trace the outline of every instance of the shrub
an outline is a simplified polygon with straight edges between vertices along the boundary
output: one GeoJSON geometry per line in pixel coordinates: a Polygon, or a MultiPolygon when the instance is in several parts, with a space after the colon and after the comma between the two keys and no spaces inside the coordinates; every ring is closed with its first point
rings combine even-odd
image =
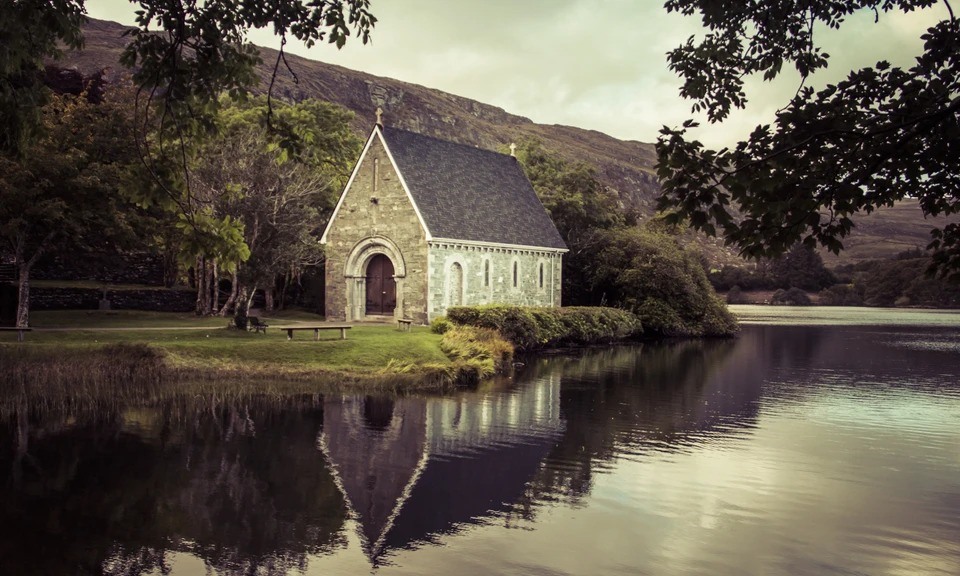
{"type": "Polygon", "coordinates": [[[443,352],[460,368],[466,367],[474,371],[478,379],[491,376],[503,370],[513,359],[514,347],[500,336],[497,332],[491,329],[471,326],[451,326],[444,334],[440,345],[443,352]]]}
{"type": "Polygon", "coordinates": [[[430,322],[430,329],[432,333],[440,334],[444,334],[454,325],[445,317],[437,317],[430,322]]]}
{"type": "Polygon", "coordinates": [[[641,326],[637,317],[628,311],[601,307],[544,308],[501,305],[478,306],[449,308],[447,317],[457,324],[496,330],[519,350],[530,350],[574,344],[587,344],[606,343],[641,334],[641,326]]]}
{"type": "Polygon", "coordinates": [[[863,296],[862,291],[857,289],[853,284],[837,284],[820,292],[820,304],[828,306],[863,306],[863,296]]]}
{"type": "Polygon", "coordinates": [[[776,305],[809,306],[812,303],[808,295],[804,291],[799,288],[794,287],[787,290],[779,289],[772,295],[771,304],[776,305]]]}
{"type": "Polygon", "coordinates": [[[748,300],[741,290],[740,286],[736,285],[731,287],[726,296],[726,304],[747,304],[748,300]]]}

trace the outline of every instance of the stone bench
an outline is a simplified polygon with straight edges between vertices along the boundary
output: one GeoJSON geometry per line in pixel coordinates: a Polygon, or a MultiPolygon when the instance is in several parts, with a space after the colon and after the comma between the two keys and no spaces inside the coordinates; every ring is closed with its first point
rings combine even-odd
{"type": "Polygon", "coordinates": [[[398,329],[409,331],[411,327],[412,323],[412,319],[401,318],[397,320],[398,324],[398,329]]]}
{"type": "Polygon", "coordinates": [[[314,325],[312,326],[278,327],[278,330],[283,330],[287,332],[288,340],[292,340],[294,331],[303,330],[313,330],[315,334],[315,340],[319,341],[319,335],[321,330],[340,330],[340,340],[346,340],[346,331],[352,328],[348,325],[314,325]]]}

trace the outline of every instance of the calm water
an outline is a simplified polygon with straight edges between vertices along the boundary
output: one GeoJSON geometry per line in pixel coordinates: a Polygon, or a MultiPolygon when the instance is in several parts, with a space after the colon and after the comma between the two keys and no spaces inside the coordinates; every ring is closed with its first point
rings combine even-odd
{"type": "Polygon", "coordinates": [[[824,322],[822,308],[795,312],[789,320],[769,317],[770,308],[736,310],[759,324],[746,324],[739,340],[621,347],[530,360],[510,379],[449,397],[337,397],[253,398],[236,401],[196,398],[74,413],[54,407],[7,414],[0,428],[0,574],[377,574],[959,575],[960,567],[960,314],[849,310],[824,322]]]}

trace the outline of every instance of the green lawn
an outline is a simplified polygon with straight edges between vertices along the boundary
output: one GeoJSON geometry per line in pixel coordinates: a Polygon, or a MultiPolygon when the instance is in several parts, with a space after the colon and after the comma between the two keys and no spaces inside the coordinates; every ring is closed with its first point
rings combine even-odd
{"type": "MultiPolygon", "coordinates": [[[[427,327],[414,327],[410,332],[400,331],[393,325],[359,325],[348,331],[346,340],[339,340],[339,330],[321,331],[320,341],[315,341],[312,331],[296,331],[293,340],[288,340],[286,333],[271,327],[265,335],[226,328],[227,318],[197,318],[193,315],[124,311],[58,311],[32,313],[32,325],[36,328],[71,328],[64,331],[33,331],[22,345],[53,358],[65,347],[76,349],[122,343],[141,343],[165,351],[169,364],[176,367],[221,370],[247,370],[259,373],[300,373],[318,370],[369,373],[384,369],[392,360],[395,365],[450,365],[450,361],[440,349],[441,336],[430,332],[427,327]],[[127,328],[123,330],[96,330],[105,328],[127,328]]],[[[288,312],[263,318],[272,326],[291,325],[307,321],[318,322],[319,316],[305,312],[288,312]]],[[[1,333],[0,346],[17,346],[15,333],[1,333]]]]}

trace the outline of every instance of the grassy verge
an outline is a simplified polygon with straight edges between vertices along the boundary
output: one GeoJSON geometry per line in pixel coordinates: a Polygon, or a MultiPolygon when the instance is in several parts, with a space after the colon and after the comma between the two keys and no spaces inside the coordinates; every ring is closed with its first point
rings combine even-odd
{"type": "MultiPolygon", "coordinates": [[[[34,327],[65,329],[32,331],[22,345],[15,342],[15,334],[0,334],[0,373],[7,384],[23,387],[92,386],[128,382],[207,383],[234,388],[281,382],[299,382],[306,386],[300,391],[352,387],[395,389],[442,388],[475,376],[464,374],[464,363],[450,358],[441,348],[442,336],[420,326],[404,332],[391,325],[363,325],[352,327],[346,340],[340,340],[338,331],[321,332],[320,340],[315,342],[312,331],[300,331],[289,341],[284,333],[272,327],[263,335],[226,328],[226,319],[198,319],[188,315],[122,311],[100,312],[70,311],[35,314],[34,327]]],[[[307,320],[317,321],[317,316],[300,312],[266,318],[272,326],[291,325],[307,320]]]]}

